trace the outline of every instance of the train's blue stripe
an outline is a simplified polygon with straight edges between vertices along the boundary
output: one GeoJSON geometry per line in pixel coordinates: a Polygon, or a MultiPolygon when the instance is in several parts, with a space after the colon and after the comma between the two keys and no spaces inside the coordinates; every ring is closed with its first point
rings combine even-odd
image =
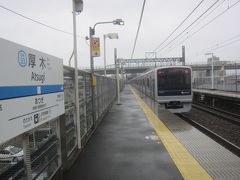
{"type": "Polygon", "coordinates": [[[58,92],[62,92],[63,90],[63,84],[59,84],[55,85],[43,85],[25,86],[0,86],[0,100],[8,99],[13,98],[29,96],[44,94],[46,94],[58,92]]]}

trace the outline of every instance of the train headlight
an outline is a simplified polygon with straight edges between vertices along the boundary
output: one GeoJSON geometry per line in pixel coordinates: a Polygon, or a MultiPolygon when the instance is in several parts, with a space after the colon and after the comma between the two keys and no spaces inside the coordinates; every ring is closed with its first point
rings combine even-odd
{"type": "Polygon", "coordinates": [[[185,69],[184,72],[185,75],[188,75],[190,73],[188,69],[185,69]]]}

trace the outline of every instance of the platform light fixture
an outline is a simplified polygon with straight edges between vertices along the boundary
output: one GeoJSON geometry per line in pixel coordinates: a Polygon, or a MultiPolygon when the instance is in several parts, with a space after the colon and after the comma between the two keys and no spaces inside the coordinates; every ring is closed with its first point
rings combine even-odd
{"type": "Polygon", "coordinates": [[[91,36],[95,35],[95,27],[100,24],[107,24],[120,25],[124,25],[125,24],[123,20],[121,19],[115,19],[117,20],[110,21],[106,21],[95,23],[95,24],[92,29],[90,26],[90,30],[91,29],[89,33],[91,35],[89,36],[91,39],[91,36]]]}
{"type": "Polygon", "coordinates": [[[118,39],[119,38],[118,33],[107,33],[109,34],[104,34],[103,38],[104,40],[104,76],[106,76],[106,38],[113,39],[118,39]]]}
{"type": "Polygon", "coordinates": [[[113,24],[116,25],[124,25],[124,21],[121,19],[117,19],[113,21],[113,24]]]}

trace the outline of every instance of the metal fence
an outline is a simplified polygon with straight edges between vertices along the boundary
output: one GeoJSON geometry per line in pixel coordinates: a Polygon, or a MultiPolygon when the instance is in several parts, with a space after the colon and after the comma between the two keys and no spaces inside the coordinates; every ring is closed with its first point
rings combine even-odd
{"type": "MultiPolygon", "coordinates": [[[[225,91],[238,92],[240,92],[240,75],[236,76],[231,75],[229,76],[224,76],[214,77],[214,80],[213,89],[225,91]]],[[[193,88],[198,89],[211,89],[212,87],[212,78],[210,77],[197,77],[193,78],[193,88]]]]}
{"type": "Polygon", "coordinates": [[[35,179],[39,180],[55,178],[64,171],[70,168],[83,147],[88,140],[103,117],[105,113],[109,110],[116,97],[116,79],[102,76],[96,76],[97,84],[93,93],[92,90],[91,75],[90,73],[79,70],[78,74],[79,94],[80,126],[80,140],[79,142],[78,135],[79,129],[77,128],[75,104],[74,75],[74,69],[69,67],[64,67],[64,84],[65,106],[65,114],[44,124],[5,143],[0,145],[0,179],[2,180],[9,179],[35,179]],[[92,96],[94,92],[95,98],[95,111],[93,112],[92,96]],[[78,143],[81,142],[80,149],[78,143]]]}

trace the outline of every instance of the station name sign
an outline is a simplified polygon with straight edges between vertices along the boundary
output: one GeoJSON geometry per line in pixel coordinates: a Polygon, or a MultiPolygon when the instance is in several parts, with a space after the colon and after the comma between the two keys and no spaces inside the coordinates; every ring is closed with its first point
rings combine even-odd
{"type": "Polygon", "coordinates": [[[8,140],[34,128],[55,118],[64,113],[64,109],[63,64],[62,60],[58,58],[38,51],[12,42],[0,38],[0,56],[1,60],[0,73],[0,144],[8,140]]]}

